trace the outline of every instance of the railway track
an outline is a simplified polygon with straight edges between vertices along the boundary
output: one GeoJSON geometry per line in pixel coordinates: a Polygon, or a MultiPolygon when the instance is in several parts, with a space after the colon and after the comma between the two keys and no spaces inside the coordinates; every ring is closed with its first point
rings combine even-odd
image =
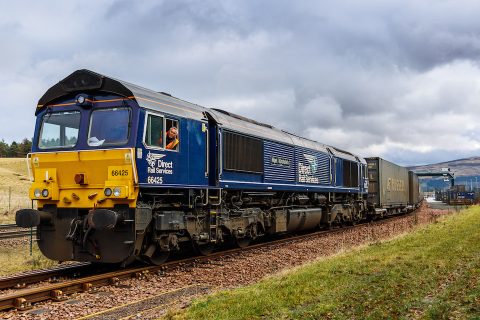
{"type": "Polygon", "coordinates": [[[25,237],[30,236],[34,234],[36,230],[35,228],[30,229],[28,228],[21,228],[19,227],[15,224],[2,224],[4,225],[0,225],[0,240],[5,239],[11,239],[25,237]]]}
{"type": "MultiPolygon", "coordinates": [[[[22,310],[30,308],[32,304],[47,300],[62,301],[66,299],[69,294],[80,292],[90,292],[94,289],[106,285],[119,285],[122,280],[134,277],[139,278],[145,277],[148,273],[159,272],[164,272],[179,266],[186,267],[192,266],[208,262],[213,262],[218,259],[227,258],[236,254],[260,248],[274,247],[280,245],[293,242],[306,240],[312,238],[322,237],[331,234],[345,232],[355,226],[349,226],[347,227],[329,230],[325,230],[292,236],[271,241],[254,244],[244,248],[236,248],[213,253],[207,256],[199,256],[172,261],[167,262],[159,266],[143,266],[100,273],[58,283],[50,284],[34,288],[20,289],[16,292],[0,296],[0,310],[6,310],[14,308],[22,310]]],[[[385,219],[377,221],[371,222],[373,224],[381,223],[385,219]]],[[[20,282],[25,281],[20,278],[15,281],[20,282]]],[[[404,215],[395,217],[404,217],[404,215]]],[[[35,279],[33,275],[31,279],[35,279]]]]}
{"type": "Polygon", "coordinates": [[[88,272],[91,268],[89,263],[74,263],[68,265],[58,266],[53,268],[36,270],[31,271],[18,274],[12,276],[0,277],[0,290],[24,288],[28,285],[44,281],[54,281],[59,278],[64,277],[77,277],[88,272]]]}

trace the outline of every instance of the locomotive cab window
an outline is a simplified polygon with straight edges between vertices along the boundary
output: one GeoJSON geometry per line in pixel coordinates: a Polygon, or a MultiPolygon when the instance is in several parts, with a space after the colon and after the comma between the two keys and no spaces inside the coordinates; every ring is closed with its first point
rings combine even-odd
{"type": "Polygon", "coordinates": [[[145,138],[145,145],[153,147],[163,148],[163,127],[164,121],[163,117],[154,115],[152,114],[148,114],[147,118],[145,138]]]}
{"type": "Polygon", "coordinates": [[[152,114],[148,114],[147,116],[145,136],[145,144],[150,147],[155,147],[174,151],[178,151],[179,147],[179,124],[177,120],[170,119],[166,119],[163,117],[152,114]]]}
{"type": "Polygon", "coordinates": [[[125,144],[128,140],[130,128],[130,111],[126,108],[111,108],[109,109],[102,109],[93,111],[91,115],[88,139],[88,146],[117,145],[125,144]]]}
{"type": "Polygon", "coordinates": [[[64,148],[70,148],[75,146],[77,142],[80,123],[80,112],[76,111],[72,112],[66,112],[48,113],[43,116],[39,140],[38,141],[38,147],[41,149],[64,148]]]}

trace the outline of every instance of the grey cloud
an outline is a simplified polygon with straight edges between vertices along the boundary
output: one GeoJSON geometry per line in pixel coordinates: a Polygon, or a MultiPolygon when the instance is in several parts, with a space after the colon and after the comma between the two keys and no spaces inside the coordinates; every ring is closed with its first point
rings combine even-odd
{"type": "Polygon", "coordinates": [[[474,111],[480,98],[479,68],[480,40],[479,4],[468,1],[335,1],[186,1],[144,1],[140,2],[105,0],[96,3],[95,10],[79,1],[33,4],[26,10],[23,3],[0,4],[0,35],[8,45],[0,54],[0,92],[4,98],[2,108],[11,110],[8,116],[0,118],[0,138],[12,140],[32,135],[33,111],[38,99],[47,88],[77,68],[88,68],[159,91],[164,91],[199,104],[223,108],[311,138],[365,155],[378,155],[407,164],[436,161],[477,154],[480,148],[478,137],[480,116],[474,111]],[[8,124],[13,122],[20,123],[14,129],[8,124]]]}

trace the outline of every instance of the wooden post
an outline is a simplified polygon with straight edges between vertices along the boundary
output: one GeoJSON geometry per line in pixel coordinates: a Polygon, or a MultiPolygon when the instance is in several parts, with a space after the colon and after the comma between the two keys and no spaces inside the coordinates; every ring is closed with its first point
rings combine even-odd
{"type": "Polygon", "coordinates": [[[11,206],[11,186],[9,186],[9,193],[8,208],[8,214],[10,214],[11,206]]]}

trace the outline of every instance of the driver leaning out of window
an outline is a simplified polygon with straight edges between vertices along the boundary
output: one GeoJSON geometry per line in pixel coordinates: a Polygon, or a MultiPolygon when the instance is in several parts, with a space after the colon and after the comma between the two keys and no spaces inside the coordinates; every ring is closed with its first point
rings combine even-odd
{"type": "Polygon", "coordinates": [[[171,150],[176,150],[177,146],[179,142],[178,137],[178,130],[177,128],[172,126],[167,132],[166,145],[166,147],[164,148],[171,150]]]}

